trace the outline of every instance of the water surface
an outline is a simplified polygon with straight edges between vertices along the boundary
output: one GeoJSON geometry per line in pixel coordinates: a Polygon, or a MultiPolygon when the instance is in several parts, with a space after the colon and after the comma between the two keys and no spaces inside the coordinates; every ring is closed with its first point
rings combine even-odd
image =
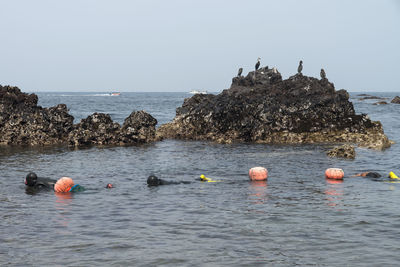
{"type": "MultiPolygon", "coordinates": [[[[349,178],[350,174],[368,170],[375,170],[386,176],[390,170],[400,175],[398,160],[400,148],[396,144],[384,152],[358,148],[355,160],[332,159],[325,155],[331,145],[302,145],[296,146],[276,145],[234,144],[230,145],[213,143],[166,140],[158,143],[129,147],[93,147],[74,151],[64,147],[23,148],[0,147],[0,230],[0,265],[20,266],[25,265],[43,266],[50,265],[83,266],[291,266],[357,266],[376,265],[395,266],[399,263],[400,209],[398,203],[400,196],[400,183],[391,183],[386,179],[349,178]],[[43,192],[34,195],[26,193],[23,178],[30,171],[35,171],[39,176],[57,179],[62,176],[69,176],[89,190],[73,195],[57,195],[52,192],[43,192]],[[164,179],[179,181],[193,181],[193,183],[150,188],[146,187],[146,179],[152,173],[164,179]],[[253,166],[263,166],[269,169],[268,182],[250,183],[246,172],[253,166]],[[325,180],[323,173],[328,167],[341,167],[347,176],[343,183],[335,183],[325,180]],[[220,183],[203,183],[195,180],[201,174],[220,180],[220,183]],[[116,185],[113,189],[104,189],[107,182],[116,185]]],[[[95,112],[109,113],[114,120],[120,123],[134,110],[146,110],[162,123],[172,120],[176,109],[189,94],[181,93],[124,93],[120,96],[85,93],[39,93],[39,104],[46,107],[66,102],[76,122],[95,112]]],[[[351,99],[358,113],[368,113],[373,120],[381,120],[390,139],[400,143],[398,132],[400,125],[397,119],[400,106],[394,104],[374,106],[374,100],[359,101],[354,93],[351,99]]],[[[393,99],[395,93],[375,94],[393,99]]]]}

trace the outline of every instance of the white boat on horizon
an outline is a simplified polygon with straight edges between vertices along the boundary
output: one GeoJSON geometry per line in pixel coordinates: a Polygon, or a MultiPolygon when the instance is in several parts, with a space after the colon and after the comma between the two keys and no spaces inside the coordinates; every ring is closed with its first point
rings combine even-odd
{"type": "Polygon", "coordinates": [[[109,94],[112,96],[118,96],[122,94],[119,92],[113,92],[109,94]]]}
{"type": "Polygon", "coordinates": [[[207,91],[203,91],[193,90],[188,93],[193,94],[208,94],[208,92],[207,91]]]}

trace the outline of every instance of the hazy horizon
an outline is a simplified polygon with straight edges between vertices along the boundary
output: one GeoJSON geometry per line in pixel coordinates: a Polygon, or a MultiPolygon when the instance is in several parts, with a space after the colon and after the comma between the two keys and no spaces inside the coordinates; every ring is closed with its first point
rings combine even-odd
{"type": "Polygon", "coordinates": [[[320,69],[324,68],[329,80],[335,84],[336,90],[345,89],[351,92],[398,92],[400,88],[397,76],[400,72],[400,34],[400,1],[390,0],[321,1],[317,0],[299,1],[294,0],[274,1],[200,1],[170,0],[128,1],[80,0],[62,1],[40,0],[35,1],[22,0],[0,2],[0,29],[3,37],[0,46],[2,64],[0,64],[0,84],[17,86],[24,92],[186,92],[192,90],[206,90],[210,92],[219,92],[229,87],[240,66],[244,75],[253,70],[257,57],[261,57],[261,66],[276,67],[285,79],[296,73],[299,60],[303,60],[303,74],[319,78],[320,69]]]}

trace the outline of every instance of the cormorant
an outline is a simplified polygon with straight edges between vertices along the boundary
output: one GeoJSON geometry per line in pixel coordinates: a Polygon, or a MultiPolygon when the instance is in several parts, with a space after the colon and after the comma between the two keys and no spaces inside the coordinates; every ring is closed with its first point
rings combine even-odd
{"type": "Polygon", "coordinates": [[[257,71],[260,65],[260,60],[262,59],[258,57],[257,62],[255,66],[255,71],[257,71]]]}
{"type": "Polygon", "coordinates": [[[298,73],[301,74],[303,68],[302,63],[303,63],[302,60],[300,60],[298,68],[298,73]]]}
{"type": "Polygon", "coordinates": [[[320,73],[321,79],[326,79],[326,74],[324,70],[325,69],[321,69],[320,73]]]}
{"type": "Polygon", "coordinates": [[[242,73],[243,69],[244,68],[239,68],[237,76],[240,77],[242,73]]]}

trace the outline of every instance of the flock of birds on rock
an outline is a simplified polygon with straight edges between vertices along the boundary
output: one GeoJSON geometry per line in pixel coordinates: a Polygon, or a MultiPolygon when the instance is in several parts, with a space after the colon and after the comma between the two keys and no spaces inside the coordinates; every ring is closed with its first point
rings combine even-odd
{"type": "MultiPolygon", "coordinates": [[[[302,75],[303,65],[302,66],[303,62],[304,61],[300,60],[299,65],[297,70],[298,74],[302,75]]],[[[259,70],[261,58],[259,56],[255,65],[255,71],[257,72],[258,68],[259,70]]],[[[326,79],[326,74],[324,70],[325,69],[321,69],[320,74],[321,79],[326,79]]],[[[237,77],[241,77],[243,70],[243,68],[239,68],[238,72],[237,77]]],[[[273,68],[273,69],[275,73],[277,72],[275,68],[273,68]]],[[[265,68],[268,69],[268,66],[265,68]]]]}

